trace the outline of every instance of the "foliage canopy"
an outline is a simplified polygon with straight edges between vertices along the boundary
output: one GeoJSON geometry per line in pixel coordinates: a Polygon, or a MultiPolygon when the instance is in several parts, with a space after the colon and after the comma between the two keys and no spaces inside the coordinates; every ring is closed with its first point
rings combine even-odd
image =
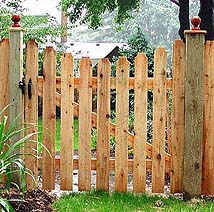
{"type": "Polygon", "coordinates": [[[85,0],[61,0],[60,4],[62,5],[63,10],[67,11],[68,16],[69,15],[71,23],[73,24],[77,22],[80,22],[80,24],[84,23],[88,23],[91,28],[94,29],[101,25],[102,23],[102,17],[104,13],[116,11],[115,17],[114,20],[116,24],[122,25],[126,19],[132,18],[131,17],[130,12],[139,9],[141,0],[95,0],[91,1],[85,0]]]}
{"type": "Polygon", "coordinates": [[[55,43],[56,43],[57,36],[58,37],[62,34],[65,29],[57,22],[56,18],[48,14],[41,15],[35,16],[22,16],[23,13],[26,9],[21,6],[21,4],[23,0],[4,0],[0,1],[0,14],[1,12],[0,20],[0,39],[7,37],[9,37],[9,31],[8,29],[12,24],[11,18],[12,14],[16,13],[21,14],[22,18],[21,19],[21,25],[25,30],[24,36],[24,40],[25,42],[30,39],[34,39],[40,44],[46,43],[48,41],[55,43]]]}

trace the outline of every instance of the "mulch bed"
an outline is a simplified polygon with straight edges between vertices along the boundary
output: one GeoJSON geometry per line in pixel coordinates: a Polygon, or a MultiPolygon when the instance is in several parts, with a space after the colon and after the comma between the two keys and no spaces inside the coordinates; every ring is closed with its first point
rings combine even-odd
{"type": "Polygon", "coordinates": [[[54,211],[51,205],[56,199],[56,197],[52,195],[51,195],[45,191],[39,190],[41,189],[36,190],[28,191],[23,195],[20,191],[13,189],[12,189],[8,192],[6,192],[2,194],[2,197],[8,200],[10,200],[9,201],[15,210],[17,212],[49,212],[54,211]]]}
{"type": "MultiPolygon", "coordinates": [[[[1,193],[1,197],[7,199],[11,204],[16,212],[51,212],[55,211],[51,206],[53,203],[57,198],[57,196],[52,194],[52,193],[41,190],[40,189],[28,191],[23,195],[19,190],[11,189],[11,190],[7,192],[1,193]]],[[[202,201],[207,200],[214,201],[214,196],[212,195],[201,195],[201,199],[194,199],[190,201],[202,201]]],[[[183,199],[183,195],[182,194],[173,195],[181,200],[183,199]]]]}

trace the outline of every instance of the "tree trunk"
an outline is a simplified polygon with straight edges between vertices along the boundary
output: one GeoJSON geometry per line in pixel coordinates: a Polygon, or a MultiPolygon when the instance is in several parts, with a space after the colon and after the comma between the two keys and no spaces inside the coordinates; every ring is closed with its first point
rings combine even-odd
{"type": "Polygon", "coordinates": [[[190,28],[189,13],[189,0],[179,0],[180,9],[179,10],[179,19],[180,25],[179,34],[182,40],[183,39],[184,41],[184,30],[188,30],[190,28]]]}
{"type": "Polygon", "coordinates": [[[200,28],[203,30],[207,30],[206,39],[207,40],[214,40],[214,0],[200,0],[200,8],[199,15],[201,19],[201,23],[200,28]]]}

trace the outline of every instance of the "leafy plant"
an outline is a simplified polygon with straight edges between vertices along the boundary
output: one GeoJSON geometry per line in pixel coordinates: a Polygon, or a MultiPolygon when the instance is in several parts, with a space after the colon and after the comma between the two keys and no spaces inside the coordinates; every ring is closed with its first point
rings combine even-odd
{"type": "MultiPolygon", "coordinates": [[[[0,192],[7,190],[13,186],[14,186],[20,189],[24,192],[26,191],[26,182],[25,178],[26,174],[28,174],[33,177],[32,173],[30,169],[26,168],[24,158],[25,155],[31,155],[23,151],[19,151],[26,147],[26,142],[37,142],[32,140],[30,138],[38,132],[31,133],[25,136],[24,133],[28,127],[22,127],[17,124],[20,117],[18,116],[8,124],[8,116],[5,115],[5,112],[10,105],[0,110],[0,192]],[[20,139],[18,135],[23,132],[23,137],[22,135],[20,139]],[[18,184],[15,182],[18,181],[18,184]],[[18,179],[17,181],[16,176],[18,179]]],[[[8,201],[0,197],[0,208],[4,211],[14,211],[8,201]]],[[[37,156],[36,152],[33,156],[37,156]]]]}
{"type": "Polygon", "coordinates": [[[15,212],[15,210],[14,209],[6,199],[0,198],[0,209],[6,212],[15,212]]]}

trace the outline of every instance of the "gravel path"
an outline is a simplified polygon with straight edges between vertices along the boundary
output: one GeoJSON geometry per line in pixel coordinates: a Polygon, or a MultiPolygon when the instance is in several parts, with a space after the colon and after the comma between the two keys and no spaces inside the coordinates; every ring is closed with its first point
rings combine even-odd
{"type": "MultiPolygon", "coordinates": [[[[74,170],[73,173],[73,191],[64,191],[60,190],[60,175],[58,170],[56,173],[56,177],[55,190],[52,190],[51,193],[57,195],[57,197],[59,197],[64,194],[67,194],[73,192],[78,192],[78,170],[74,170]]],[[[146,186],[146,191],[147,193],[151,193],[152,186],[151,181],[151,179],[152,177],[150,173],[147,173],[146,186]]],[[[111,172],[110,173],[110,179],[109,188],[110,192],[113,192],[115,187],[115,176],[113,171],[111,172]]],[[[170,192],[170,188],[169,177],[166,176],[165,178],[164,195],[168,196],[170,192]]],[[[133,174],[130,172],[128,175],[128,192],[133,192],[133,174]]],[[[96,172],[97,171],[93,170],[91,172],[91,188],[94,189],[96,188],[96,172]]],[[[40,187],[41,185],[41,178],[40,180],[40,187]]]]}

